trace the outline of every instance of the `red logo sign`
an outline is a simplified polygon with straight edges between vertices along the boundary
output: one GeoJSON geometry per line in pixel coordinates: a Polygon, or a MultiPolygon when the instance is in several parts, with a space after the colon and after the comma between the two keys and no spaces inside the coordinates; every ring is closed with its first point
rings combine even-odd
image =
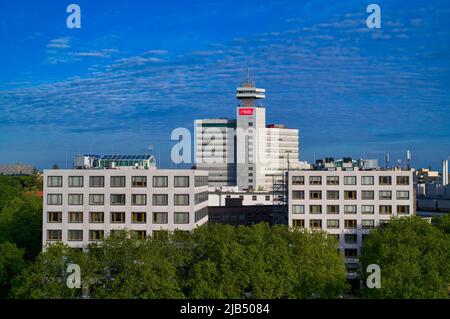
{"type": "Polygon", "coordinates": [[[240,108],[239,111],[239,115],[241,115],[248,116],[253,115],[253,108],[240,108]]]}

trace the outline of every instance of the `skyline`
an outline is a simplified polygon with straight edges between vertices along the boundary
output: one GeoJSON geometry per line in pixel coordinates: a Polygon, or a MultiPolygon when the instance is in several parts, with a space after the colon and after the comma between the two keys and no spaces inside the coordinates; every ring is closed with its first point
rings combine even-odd
{"type": "Polygon", "coordinates": [[[312,162],[314,158],[351,156],[382,159],[385,152],[390,152],[392,163],[405,158],[407,148],[412,152],[412,166],[440,168],[440,161],[450,156],[450,37],[449,4],[445,1],[428,1],[426,9],[420,1],[410,1],[407,6],[400,1],[376,1],[382,9],[382,29],[369,29],[365,26],[367,5],[374,1],[348,1],[341,3],[330,1],[280,1],[262,4],[256,1],[223,3],[217,2],[125,3],[117,1],[65,1],[57,5],[47,0],[38,4],[25,1],[0,4],[0,39],[4,48],[0,54],[0,163],[23,163],[35,165],[38,169],[49,168],[55,163],[62,167],[71,166],[73,155],[80,153],[143,153],[147,145],[154,145],[156,158],[161,155],[162,167],[170,167],[171,131],[179,126],[193,129],[194,119],[222,117],[233,118],[236,104],[235,89],[245,80],[248,67],[257,86],[267,89],[266,106],[268,123],[284,123],[288,127],[299,129],[300,159],[312,162]],[[69,3],[79,3],[82,14],[82,28],[77,30],[66,29],[66,8],[69,3]]]}

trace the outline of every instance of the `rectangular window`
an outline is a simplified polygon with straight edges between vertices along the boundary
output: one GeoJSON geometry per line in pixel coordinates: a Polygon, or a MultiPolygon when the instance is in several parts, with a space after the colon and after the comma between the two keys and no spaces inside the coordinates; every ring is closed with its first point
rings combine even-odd
{"type": "Polygon", "coordinates": [[[265,198],[266,201],[270,201],[270,196],[266,195],[265,198]]]}
{"type": "Polygon", "coordinates": [[[327,176],[327,185],[339,185],[339,176],[327,176]]]}
{"type": "Polygon", "coordinates": [[[338,200],[339,198],[339,191],[331,190],[332,191],[327,191],[327,199],[330,200],[338,200]]]}
{"type": "Polygon", "coordinates": [[[410,209],[409,205],[397,205],[397,214],[409,214],[410,210],[410,209]]]}
{"type": "Polygon", "coordinates": [[[132,187],[147,187],[147,177],[145,176],[132,176],[132,187]]]}
{"type": "Polygon", "coordinates": [[[208,193],[206,192],[201,192],[203,193],[199,193],[195,194],[194,199],[195,205],[202,203],[206,201],[208,201],[208,193]]]}
{"type": "Polygon", "coordinates": [[[195,222],[197,222],[199,221],[207,216],[208,216],[208,207],[203,207],[195,212],[195,222]]]}
{"type": "Polygon", "coordinates": [[[89,201],[90,205],[104,205],[104,194],[90,194],[89,197],[89,201]]]}
{"type": "Polygon", "coordinates": [[[153,215],[153,223],[156,224],[167,224],[168,222],[168,213],[166,212],[154,212],[153,215]]]}
{"type": "Polygon", "coordinates": [[[68,186],[71,187],[83,187],[84,185],[84,180],[83,176],[69,176],[68,182],[68,186]]]}
{"type": "Polygon", "coordinates": [[[345,234],[344,237],[344,242],[347,244],[356,244],[357,242],[357,235],[355,234],[345,234]]]}
{"type": "Polygon", "coordinates": [[[122,206],[126,204],[126,199],[125,194],[111,194],[110,197],[110,204],[115,206],[119,205],[123,205],[122,206]]]}
{"type": "Polygon", "coordinates": [[[356,176],[345,176],[344,179],[344,185],[356,185],[356,176]]]}
{"type": "Polygon", "coordinates": [[[130,233],[131,238],[140,240],[144,240],[145,239],[147,235],[145,230],[131,230],[130,233]]]}
{"type": "Polygon", "coordinates": [[[364,185],[374,185],[374,177],[372,176],[362,176],[361,179],[361,184],[364,185]]]}
{"type": "Polygon", "coordinates": [[[364,214],[374,214],[374,205],[362,205],[361,208],[361,213],[364,214]]]}
{"type": "Polygon", "coordinates": [[[339,214],[339,205],[327,205],[327,214],[339,214]]]}
{"type": "Polygon", "coordinates": [[[145,224],[146,222],[146,213],[144,212],[133,212],[132,215],[132,223],[137,224],[145,224]]]}
{"type": "Polygon", "coordinates": [[[158,239],[162,240],[163,239],[167,239],[169,234],[167,230],[155,230],[152,232],[153,236],[154,239],[158,239]]]}
{"type": "Polygon", "coordinates": [[[379,179],[379,185],[392,185],[392,180],[391,176],[380,176],[379,179]]]}
{"type": "Polygon", "coordinates": [[[305,196],[304,195],[304,191],[293,190],[292,193],[292,199],[295,200],[303,200],[305,196]]]}
{"type": "Polygon", "coordinates": [[[361,196],[362,200],[373,200],[374,198],[374,191],[361,191],[361,196]]]}
{"type": "Polygon", "coordinates": [[[175,212],[174,215],[174,224],[189,224],[189,213],[187,212],[175,212]]]}
{"type": "Polygon", "coordinates": [[[305,226],[305,220],[303,219],[293,219],[292,221],[292,225],[293,227],[304,228],[305,226]]]}
{"type": "Polygon", "coordinates": [[[257,196],[256,195],[252,195],[252,201],[256,201],[257,200],[257,196]]]}
{"type": "Polygon", "coordinates": [[[312,185],[321,185],[322,183],[322,177],[320,176],[310,176],[309,179],[309,184],[312,185]]]}
{"type": "Polygon", "coordinates": [[[361,225],[363,229],[367,229],[374,228],[375,224],[375,221],[374,220],[362,219],[361,224],[361,225]]]}
{"type": "Polygon", "coordinates": [[[379,225],[381,226],[385,225],[389,223],[389,220],[379,220],[379,225]]]}
{"type": "Polygon", "coordinates": [[[131,199],[132,197],[132,205],[138,205],[136,206],[142,205],[146,205],[147,203],[147,195],[145,194],[132,194],[131,199]]]}
{"type": "Polygon", "coordinates": [[[357,214],[357,205],[344,205],[344,214],[357,214]]]}
{"type": "Polygon", "coordinates": [[[47,230],[47,240],[50,241],[61,241],[62,239],[62,231],[60,230],[47,230]]]}
{"type": "Polygon", "coordinates": [[[347,229],[353,229],[357,228],[357,220],[350,219],[346,219],[345,221],[344,219],[344,227],[347,229]]]}
{"type": "Polygon", "coordinates": [[[104,213],[102,212],[90,212],[89,214],[90,218],[90,220],[89,218],[90,223],[103,223],[104,221],[104,213]]]}
{"type": "Polygon", "coordinates": [[[62,194],[48,194],[47,197],[47,205],[62,205],[62,194]]]}
{"type": "Polygon", "coordinates": [[[83,241],[83,230],[68,230],[68,241],[83,241]]]}
{"type": "Polygon", "coordinates": [[[174,187],[185,187],[183,188],[189,187],[189,176],[175,176],[174,179],[174,187]]]}
{"type": "Polygon", "coordinates": [[[69,222],[70,223],[83,223],[83,212],[69,212],[68,216],[69,222]]]}
{"type": "Polygon", "coordinates": [[[356,200],[357,198],[357,192],[355,191],[344,191],[344,199],[347,200],[356,200]]]}
{"type": "Polygon", "coordinates": [[[47,181],[47,187],[62,187],[62,176],[48,176],[47,181]]]}
{"type": "Polygon", "coordinates": [[[153,187],[164,187],[162,188],[168,187],[168,177],[166,176],[154,176],[153,179],[153,187]]]}
{"type": "Polygon", "coordinates": [[[399,200],[408,200],[409,198],[409,191],[397,191],[396,196],[398,201],[399,200]]]}
{"type": "Polygon", "coordinates": [[[322,212],[322,206],[320,205],[311,205],[309,206],[310,214],[321,214],[322,212]]]}
{"type": "Polygon", "coordinates": [[[83,194],[69,194],[68,197],[68,204],[71,205],[83,205],[83,194]]]}
{"type": "Polygon", "coordinates": [[[409,176],[397,176],[396,181],[397,181],[397,185],[409,185],[409,176]]]}
{"type": "Polygon", "coordinates": [[[382,200],[391,200],[392,198],[392,192],[390,191],[379,191],[379,199],[382,200]]]}
{"type": "Polygon", "coordinates": [[[292,179],[292,184],[295,185],[304,185],[304,176],[293,176],[292,179]]]}
{"type": "Polygon", "coordinates": [[[196,187],[207,186],[208,184],[208,176],[195,176],[194,185],[196,187]]]}
{"type": "Polygon", "coordinates": [[[318,219],[311,219],[310,222],[310,228],[313,229],[322,229],[322,220],[318,219]]]}
{"type": "Polygon", "coordinates": [[[104,231],[102,230],[89,230],[89,240],[92,241],[103,240],[104,238],[104,231]]]}
{"type": "Polygon", "coordinates": [[[110,187],[114,188],[119,187],[125,187],[126,185],[126,180],[125,176],[111,176],[110,183],[110,187]]]}
{"type": "Polygon", "coordinates": [[[304,207],[305,209],[304,205],[292,205],[292,213],[295,214],[304,214],[304,207]]]}
{"type": "Polygon", "coordinates": [[[189,194],[175,194],[174,197],[174,205],[177,206],[185,206],[189,205],[189,194]]]}
{"type": "Polygon", "coordinates": [[[89,179],[89,186],[92,187],[104,187],[104,176],[90,176],[89,179]]]}
{"type": "Polygon", "coordinates": [[[327,220],[327,228],[329,228],[334,229],[339,228],[339,220],[337,219],[331,219],[327,220]]]}
{"type": "Polygon", "coordinates": [[[344,252],[345,257],[348,258],[356,258],[357,256],[357,249],[345,249],[344,252]]]}
{"type": "Polygon", "coordinates": [[[310,191],[310,198],[311,200],[315,200],[315,199],[317,200],[322,199],[322,192],[320,191],[310,191]]]}
{"type": "Polygon", "coordinates": [[[111,217],[110,222],[113,223],[125,223],[125,213],[123,212],[111,212],[111,217]]]}
{"type": "Polygon", "coordinates": [[[60,212],[48,212],[47,215],[47,222],[50,223],[61,223],[62,221],[62,213],[60,212]]]}
{"type": "Polygon", "coordinates": [[[392,206],[390,205],[380,205],[379,208],[379,214],[392,214],[392,206]]]}

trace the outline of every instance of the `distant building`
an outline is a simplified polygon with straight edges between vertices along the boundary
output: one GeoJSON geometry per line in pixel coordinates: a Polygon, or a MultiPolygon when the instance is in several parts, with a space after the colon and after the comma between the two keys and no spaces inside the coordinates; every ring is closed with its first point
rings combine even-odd
{"type": "Polygon", "coordinates": [[[33,166],[32,165],[18,164],[0,164],[0,175],[33,175],[33,174],[35,170],[33,166]]]}

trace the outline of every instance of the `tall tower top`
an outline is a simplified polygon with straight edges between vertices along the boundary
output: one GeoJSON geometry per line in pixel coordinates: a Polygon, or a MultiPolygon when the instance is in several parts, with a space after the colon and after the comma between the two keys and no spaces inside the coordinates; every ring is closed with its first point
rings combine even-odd
{"type": "Polygon", "coordinates": [[[261,88],[256,88],[254,83],[251,83],[249,70],[247,68],[247,82],[242,84],[242,86],[237,88],[237,92],[236,96],[238,100],[242,100],[242,103],[244,107],[254,107],[254,103],[256,99],[264,99],[265,97],[265,89],[261,88]]]}

